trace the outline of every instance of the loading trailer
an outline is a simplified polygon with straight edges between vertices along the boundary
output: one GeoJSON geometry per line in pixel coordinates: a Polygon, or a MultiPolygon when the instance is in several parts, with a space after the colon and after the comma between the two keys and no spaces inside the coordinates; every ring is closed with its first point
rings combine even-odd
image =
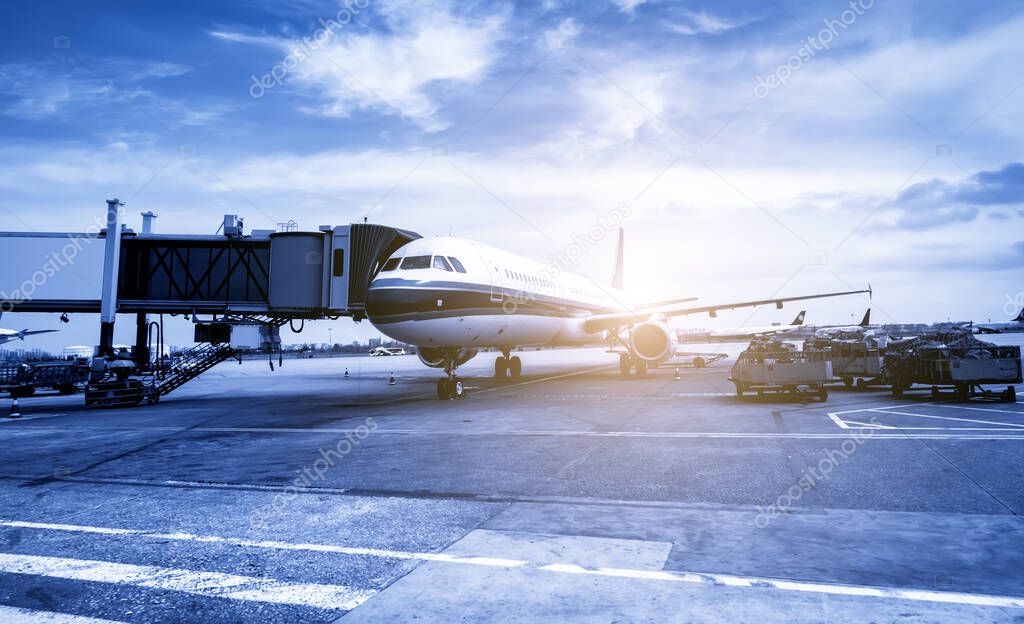
{"type": "Polygon", "coordinates": [[[772,338],[760,338],[754,340],[740,355],[732,368],[729,379],[735,384],[737,398],[750,391],[759,396],[770,394],[790,395],[796,398],[815,397],[822,401],[828,400],[828,393],[825,385],[833,379],[832,364],[828,350],[812,347],[799,349],[792,343],[772,338]]]}
{"type": "MultiPolygon", "coordinates": [[[[386,259],[404,244],[421,236],[414,232],[367,222],[336,226],[320,226],[317,231],[256,231],[244,234],[242,219],[226,214],[219,235],[154,234],[151,227],[154,215],[144,212],[143,232],[137,233],[122,225],[123,204],[116,199],[107,201],[106,229],[82,233],[0,232],[0,289],[3,312],[100,313],[99,341],[84,384],[86,405],[109,406],[151,403],[244,349],[261,348],[271,353],[280,350],[279,328],[286,324],[347,316],[359,321],[366,317],[365,304],[368,285],[386,259]],[[164,356],[163,327],[164,315],[186,315],[196,324],[196,345],[172,358],[164,356]],[[113,331],[116,314],[136,314],[136,342],[130,351],[114,352],[113,331]],[[25,266],[42,266],[49,277],[26,287],[35,277],[20,274],[25,266]]],[[[12,388],[15,382],[2,380],[25,372],[0,370],[0,390],[12,388]]]]}
{"type": "Polygon", "coordinates": [[[890,345],[884,357],[883,378],[890,385],[893,396],[901,397],[916,384],[927,386],[933,397],[940,398],[944,396],[943,390],[952,390],[952,398],[958,401],[966,401],[971,398],[996,399],[1008,402],[1016,402],[1016,393],[1014,385],[1022,382],[1021,354],[1019,346],[998,346],[978,339],[968,330],[957,329],[929,333],[890,345]],[[984,389],[985,385],[1001,385],[1006,387],[1001,392],[984,389]]]}
{"type": "Polygon", "coordinates": [[[832,339],[828,341],[834,376],[843,382],[846,387],[864,388],[881,383],[882,371],[884,359],[884,346],[875,338],[871,336],[855,339],[832,339]]]}

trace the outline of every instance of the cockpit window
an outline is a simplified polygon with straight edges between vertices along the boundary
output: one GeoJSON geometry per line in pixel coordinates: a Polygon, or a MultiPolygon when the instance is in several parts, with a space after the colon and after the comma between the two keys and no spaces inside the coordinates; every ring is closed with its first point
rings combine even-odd
{"type": "Polygon", "coordinates": [[[401,260],[400,258],[391,258],[386,261],[382,267],[381,272],[393,271],[397,269],[401,260]]]}
{"type": "Polygon", "coordinates": [[[447,260],[442,256],[433,256],[433,268],[451,272],[452,270],[447,260]]]}
{"type": "Polygon", "coordinates": [[[455,270],[460,273],[465,273],[467,272],[464,266],[457,258],[453,257],[448,257],[448,259],[455,270]]]}
{"type": "Polygon", "coordinates": [[[431,267],[431,256],[427,255],[428,256],[408,256],[403,259],[401,266],[401,270],[420,269],[426,269],[431,267]]]}

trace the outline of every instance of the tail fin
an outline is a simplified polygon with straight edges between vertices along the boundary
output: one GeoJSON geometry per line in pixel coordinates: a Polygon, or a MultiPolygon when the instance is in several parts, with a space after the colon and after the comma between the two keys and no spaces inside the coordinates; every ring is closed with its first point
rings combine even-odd
{"type": "Polygon", "coordinates": [[[859,325],[861,327],[868,327],[870,324],[870,320],[871,310],[872,309],[868,308],[865,313],[859,325]]]}
{"type": "Polygon", "coordinates": [[[1018,315],[1014,320],[1015,321],[1020,322],[1024,322],[1024,309],[1023,307],[1018,315]]]}
{"type": "Polygon", "coordinates": [[[624,231],[620,226],[619,230],[614,272],[611,284],[613,288],[620,289],[624,288],[624,231]]]}
{"type": "Polygon", "coordinates": [[[804,320],[806,312],[807,311],[801,310],[791,324],[797,326],[803,325],[804,320]]]}

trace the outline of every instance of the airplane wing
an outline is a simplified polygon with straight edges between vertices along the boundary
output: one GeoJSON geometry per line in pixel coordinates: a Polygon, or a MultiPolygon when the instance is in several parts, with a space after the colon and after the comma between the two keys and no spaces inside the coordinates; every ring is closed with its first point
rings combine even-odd
{"type": "Polygon", "coordinates": [[[702,313],[708,313],[711,317],[715,317],[718,311],[772,304],[781,309],[784,303],[790,302],[867,293],[871,295],[872,291],[870,287],[865,290],[846,291],[793,297],[776,298],[693,307],[671,306],[653,311],[649,310],[642,310],[592,315],[585,319],[584,330],[591,333],[618,328],[647,320],[654,314],[662,315],[668,318],[678,316],[702,313]]]}
{"type": "Polygon", "coordinates": [[[647,310],[677,305],[677,304],[691,302],[697,300],[697,297],[688,297],[686,298],[681,298],[661,301],[642,304],[634,306],[635,309],[640,310],[647,310]]]}
{"type": "Polygon", "coordinates": [[[46,333],[50,333],[60,331],[55,329],[41,330],[26,330],[28,329],[18,332],[18,335],[23,337],[28,336],[46,333]]]}

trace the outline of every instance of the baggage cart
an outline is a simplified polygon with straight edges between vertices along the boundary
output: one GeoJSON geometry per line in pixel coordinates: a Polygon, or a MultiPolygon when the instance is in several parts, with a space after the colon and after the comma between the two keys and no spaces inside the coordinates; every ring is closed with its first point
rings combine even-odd
{"type": "Polygon", "coordinates": [[[791,343],[775,340],[755,340],[738,358],[731,371],[730,380],[735,384],[737,397],[743,397],[748,391],[760,396],[766,394],[783,394],[801,398],[811,396],[823,401],[827,400],[828,394],[825,385],[834,379],[828,349],[799,350],[791,343]]]}

